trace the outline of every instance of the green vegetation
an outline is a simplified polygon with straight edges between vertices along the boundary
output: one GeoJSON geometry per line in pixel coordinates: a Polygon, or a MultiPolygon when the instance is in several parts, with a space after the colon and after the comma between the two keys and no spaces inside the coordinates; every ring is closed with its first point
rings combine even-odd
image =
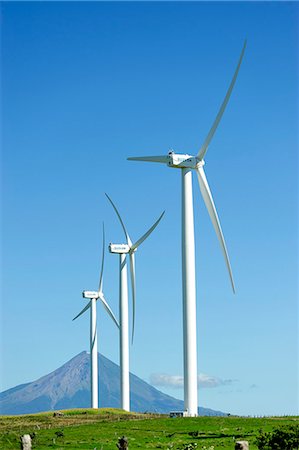
{"type": "Polygon", "coordinates": [[[224,417],[170,418],[160,415],[127,413],[121,410],[109,409],[92,410],[88,409],[64,410],[62,415],[55,415],[51,412],[31,415],[13,416],[0,416],[0,448],[4,450],[20,448],[19,439],[22,434],[31,434],[33,438],[33,448],[38,450],[51,449],[115,450],[118,438],[124,435],[128,437],[130,450],[139,449],[190,450],[233,450],[235,440],[248,440],[250,444],[250,450],[267,449],[269,447],[258,447],[258,440],[263,434],[272,433],[275,429],[287,426],[298,430],[299,422],[299,417],[260,418],[224,417]]]}
{"type": "Polygon", "coordinates": [[[291,425],[282,427],[274,429],[272,432],[263,432],[261,431],[256,440],[257,445],[259,450],[299,450],[299,424],[295,425],[293,424],[291,425]]]}

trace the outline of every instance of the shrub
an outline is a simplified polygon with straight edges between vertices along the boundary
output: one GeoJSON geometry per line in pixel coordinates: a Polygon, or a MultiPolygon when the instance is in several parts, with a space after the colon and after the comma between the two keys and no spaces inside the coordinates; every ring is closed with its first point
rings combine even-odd
{"type": "Polygon", "coordinates": [[[55,434],[57,438],[60,437],[64,437],[64,433],[61,429],[61,431],[56,431],[55,434]]]}
{"type": "Polygon", "coordinates": [[[299,425],[291,425],[287,427],[276,428],[271,432],[267,432],[263,433],[262,430],[256,439],[256,443],[259,450],[299,450],[299,425]]]}

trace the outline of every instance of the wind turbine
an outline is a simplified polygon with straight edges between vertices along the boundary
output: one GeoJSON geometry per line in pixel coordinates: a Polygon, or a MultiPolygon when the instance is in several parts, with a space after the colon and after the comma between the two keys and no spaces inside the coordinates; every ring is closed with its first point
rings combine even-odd
{"type": "Polygon", "coordinates": [[[96,307],[96,302],[99,298],[104,307],[118,328],[120,327],[114,315],[105,298],[103,292],[103,279],[104,259],[105,237],[104,222],[103,225],[103,241],[102,260],[99,285],[98,291],[82,291],[83,298],[89,299],[88,303],[82,310],[73,320],[74,321],[86,311],[90,308],[90,356],[91,378],[91,407],[97,409],[98,407],[98,361],[97,338],[97,330],[96,307]]]}
{"type": "Polygon", "coordinates": [[[181,169],[182,179],[182,276],[183,310],[183,332],[184,354],[184,406],[186,411],[186,415],[193,416],[197,416],[198,412],[197,393],[197,355],[196,332],[196,290],[195,267],[194,228],[193,200],[192,185],[192,170],[196,171],[201,193],[209,214],[221,247],[229,274],[233,292],[235,292],[233,277],[230,263],[222,230],[209,186],[203,168],[205,155],[227,105],[238,74],[246,47],[246,41],[245,41],[232,79],[224,99],[212,126],[206,138],[196,156],[192,156],[188,154],[178,154],[172,151],[168,155],[158,156],[129,157],[128,160],[163,163],[172,168],[181,169]]]}
{"type": "Polygon", "coordinates": [[[119,254],[119,303],[120,337],[120,381],[121,403],[121,408],[127,411],[130,411],[130,396],[129,373],[129,329],[128,306],[128,294],[127,271],[127,254],[129,254],[130,260],[131,285],[133,305],[132,340],[133,343],[135,324],[135,302],[136,298],[135,279],[135,253],[137,249],[154,230],[162,218],[165,211],[161,214],[159,218],[147,232],[133,244],[131,240],[119,213],[115,205],[109,196],[105,194],[115,211],[117,215],[125,234],[127,242],[126,244],[109,244],[109,249],[110,253],[119,254]]]}

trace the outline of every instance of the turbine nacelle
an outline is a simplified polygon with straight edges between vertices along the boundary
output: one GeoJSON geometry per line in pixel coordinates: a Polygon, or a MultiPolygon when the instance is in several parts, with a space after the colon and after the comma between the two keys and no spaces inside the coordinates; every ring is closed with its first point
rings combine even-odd
{"type": "Polygon", "coordinates": [[[193,169],[197,169],[203,167],[204,163],[203,159],[200,155],[194,156],[187,154],[181,154],[171,151],[166,155],[151,156],[137,157],[131,157],[127,158],[128,160],[148,162],[162,163],[168,165],[169,167],[181,169],[188,168],[193,169]]]}
{"type": "Polygon", "coordinates": [[[190,154],[177,154],[172,151],[168,153],[167,160],[167,164],[169,167],[176,168],[188,168],[195,169],[204,165],[204,161],[203,160],[199,160],[198,157],[189,155],[190,154]]]}
{"type": "Polygon", "coordinates": [[[114,244],[110,243],[109,246],[109,251],[110,253],[119,254],[128,254],[130,251],[130,246],[127,244],[114,244]]]}
{"type": "Polygon", "coordinates": [[[92,299],[98,299],[99,297],[100,296],[98,291],[83,291],[82,294],[83,298],[92,299]]]}

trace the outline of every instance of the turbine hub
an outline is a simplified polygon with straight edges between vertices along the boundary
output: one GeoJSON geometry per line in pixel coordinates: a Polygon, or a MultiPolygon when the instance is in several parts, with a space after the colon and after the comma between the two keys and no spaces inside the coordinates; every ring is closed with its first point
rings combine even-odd
{"type": "Polygon", "coordinates": [[[203,167],[205,165],[205,161],[203,159],[201,160],[196,160],[198,161],[196,167],[196,168],[203,167]]]}

